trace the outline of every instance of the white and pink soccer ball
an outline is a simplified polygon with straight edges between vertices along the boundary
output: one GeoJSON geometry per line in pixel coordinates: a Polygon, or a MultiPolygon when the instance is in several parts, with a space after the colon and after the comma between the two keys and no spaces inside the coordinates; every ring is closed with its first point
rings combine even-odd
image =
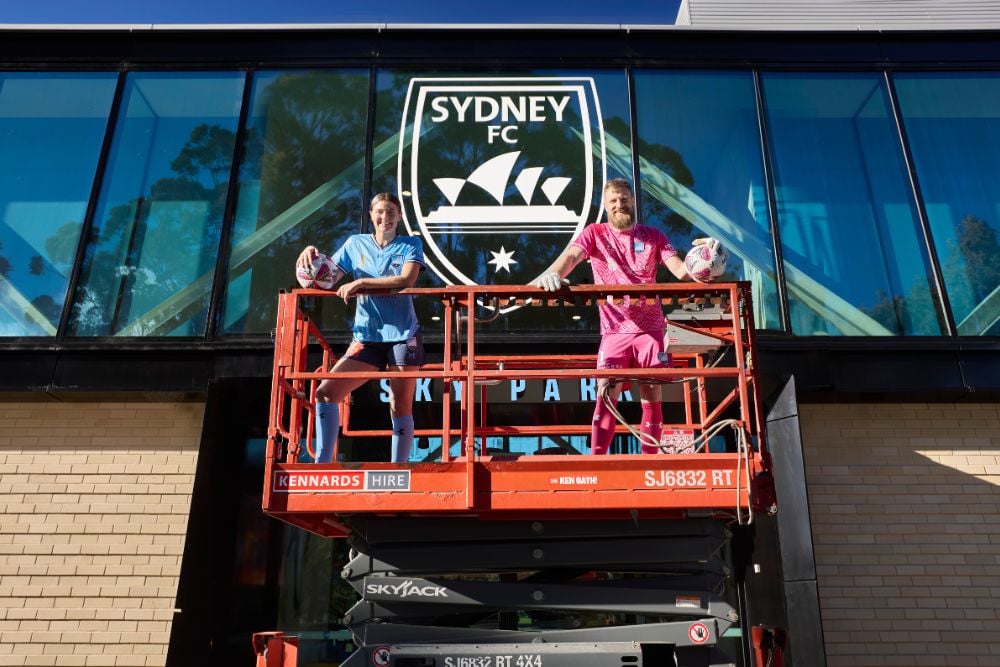
{"type": "Polygon", "coordinates": [[[300,286],[307,288],[329,289],[333,287],[336,268],[334,263],[324,254],[320,253],[313,261],[309,268],[296,268],[296,278],[300,286]]]}
{"type": "Polygon", "coordinates": [[[685,267],[692,279],[701,282],[710,282],[723,275],[726,269],[728,254],[719,241],[713,238],[709,238],[698,244],[692,246],[686,255],[684,261],[685,267]]]}

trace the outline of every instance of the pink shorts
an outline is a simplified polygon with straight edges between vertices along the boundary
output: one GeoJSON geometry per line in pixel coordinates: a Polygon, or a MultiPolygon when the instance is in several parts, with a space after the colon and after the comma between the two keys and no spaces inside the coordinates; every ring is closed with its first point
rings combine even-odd
{"type": "Polygon", "coordinates": [[[628,333],[606,334],[602,337],[597,359],[597,369],[644,368],[667,368],[671,366],[670,355],[665,353],[663,334],[655,335],[648,333],[628,333]]]}

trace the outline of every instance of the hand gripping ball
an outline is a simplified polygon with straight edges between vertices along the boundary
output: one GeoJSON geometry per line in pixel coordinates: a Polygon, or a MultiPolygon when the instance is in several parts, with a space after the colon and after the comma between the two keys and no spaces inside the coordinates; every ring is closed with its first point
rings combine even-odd
{"type": "Polygon", "coordinates": [[[701,282],[709,282],[721,276],[725,272],[728,259],[728,253],[717,239],[709,238],[693,245],[686,255],[684,261],[685,266],[692,279],[701,282]]]}
{"type": "Polygon", "coordinates": [[[320,253],[313,261],[309,268],[296,268],[296,278],[300,286],[307,288],[330,289],[333,285],[336,268],[332,261],[324,254],[320,253]]]}

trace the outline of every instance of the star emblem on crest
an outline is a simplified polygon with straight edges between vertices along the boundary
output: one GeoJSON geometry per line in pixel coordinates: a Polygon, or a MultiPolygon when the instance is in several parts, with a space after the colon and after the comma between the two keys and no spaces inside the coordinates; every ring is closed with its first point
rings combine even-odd
{"type": "Polygon", "coordinates": [[[486,263],[495,265],[497,274],[501,269],[510,273],[511,265],[518,264],[516,260],[512,259],[515,251],[506,251],[504,246],[501,245],[499,252],[489,251],[494,257],[486,263]]]}

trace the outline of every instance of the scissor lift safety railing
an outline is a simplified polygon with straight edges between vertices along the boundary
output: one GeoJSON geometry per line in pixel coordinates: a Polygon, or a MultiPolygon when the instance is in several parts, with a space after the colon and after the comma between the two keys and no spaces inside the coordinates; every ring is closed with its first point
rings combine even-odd
{"type": "MultiPolygon", "coordinates": [[[[263,511],[319,534],[341,537],[349,532],[340,517],[367,514],[477,516],[482,519],[549,518],[617,518],[641,512],[646,516],[733,516],[742,521],[754,510],[771,504],[764,483],[769,468],[754,352],[754,326],[747,282],[711,284],[684,283],[637,286],[573,286],[552,294],[527,286],[505,285],[407,289],[402,293],[441,302],[444,310],[443,362],[426,364],[414,372],[343,373],[338,376],[362,378],[410,377],[437,380],[443,389],[440,424],[417,426],[416,437],[441,437],[441,443],[462,442],[458,456],[445,443],[438,461],[415,463],[362,462],[302,463],[313,445],[315,386],[330,374],[336,355],[304,310],[302,299],[337,298],[331,291],[299,290],[279,295],[263,511]],[[703,445],[696,453],[640,455],[576,456],[545,454],[514,457],[491,455],[481,447],[487,437],[590,433],[590,424],[556,425],[490,425],[486,386],[506,380],[549,379],[605,378],[617,382],[651,382],[682,386],[679,421],[663,426],[675,440],[715,433],[725,435],[728,452],[703,445]],[[658,299],[668,314],[673,368],[595,370],[595,355],[530,354],[516,344],[506,356],[478,354],[477,315],[486,303],[493,308],[595,308],[598,303],[658,299]],[[309,368],[311,352],[322,350],[320,368],[309,368]]],[[[389,430],[361,430],[351,426],[349,403],[341,405],[343,433],[355,437],[389,437],[389,430]]]]}

